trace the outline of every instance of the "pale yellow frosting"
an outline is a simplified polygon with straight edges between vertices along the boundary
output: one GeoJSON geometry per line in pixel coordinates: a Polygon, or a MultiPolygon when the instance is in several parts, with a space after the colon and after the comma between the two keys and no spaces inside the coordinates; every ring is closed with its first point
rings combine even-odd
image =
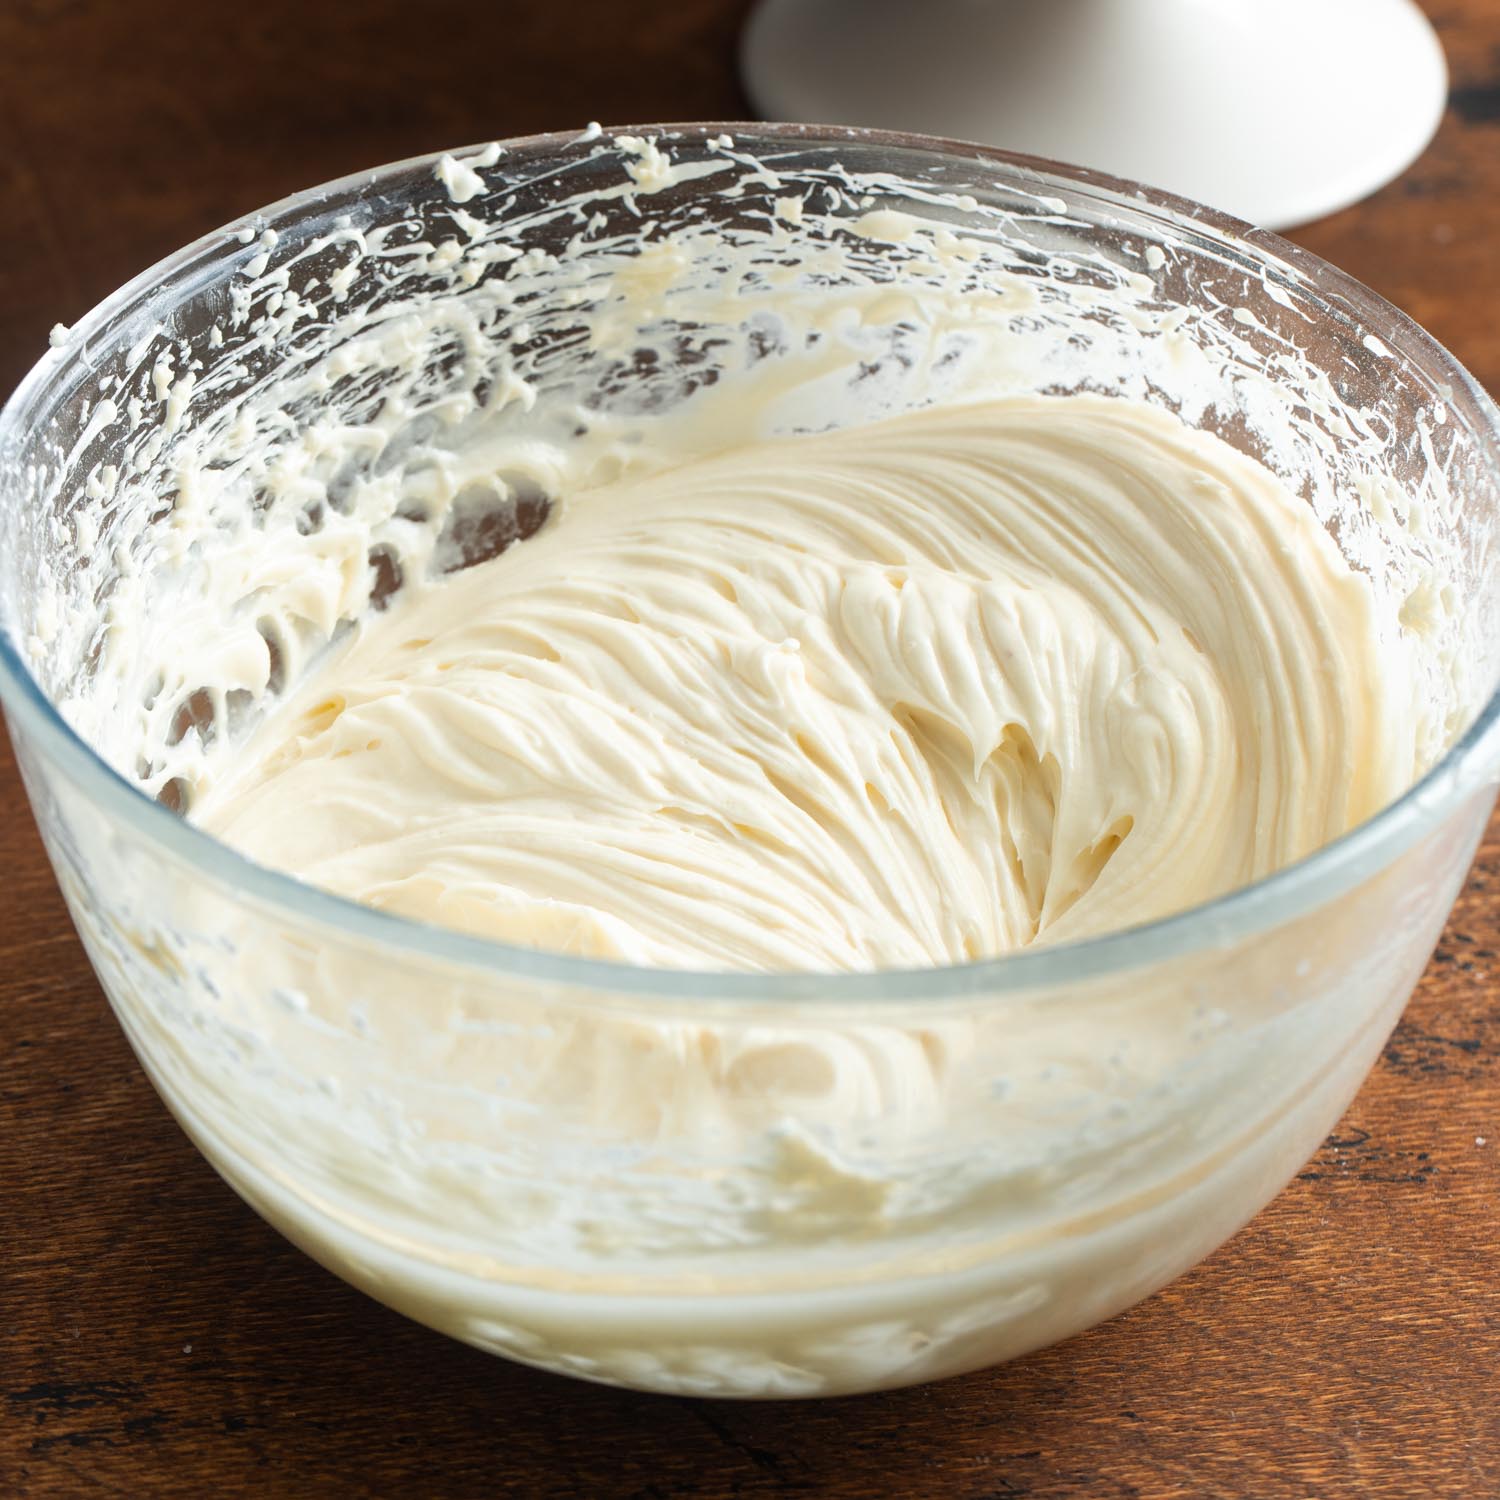
{"type": "Polygon", "coordinates": [[[1134,925],[1201,902],[1301,858],[1373,813],[1414,779],[1419,758],[1410,669],[1379,628],[1373,594],[1315,519],[1266,469],[1160,411],[1129,400],[1016,397],[923,410],[860,429],[762,443],[559,498],[541,531],[488,562],[434,581],[413,580],[357,628],[266,721],[192,813],[196,821],[253,858],[364,902],[516,943],[663,966],[846,969],[947,964],[1134,925]]]}

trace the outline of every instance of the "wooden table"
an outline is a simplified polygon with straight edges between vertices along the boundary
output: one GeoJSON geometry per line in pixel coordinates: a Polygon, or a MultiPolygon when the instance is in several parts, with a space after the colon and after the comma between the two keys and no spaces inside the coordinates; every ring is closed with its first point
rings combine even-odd
{"type": "MultiPolygon", "coordinates": [[[[0,770],[0,872],[0,1496],[600,1496],[645,1500],[792,1495],[955,1497],[1359,1497],[1500,1495],[1500,919],[1500,822],[1493,830],[1425,981],[1351,1114],[1274,1206],[1197,1271],[1111,1324],[1013,1366],[924,1389],[817,1405],[712,1404],[611,1392],[533,1373],[445,1341],[355,1294],[281,1241],[224,1188],[169,1120],[128,1051],[76,943],[7,758],[0,770]]],[[[0,386],[7,389],[43,348],[50,323],[71,320],[126,277],[206,229],[302,186],[426,149],[581,123],[743,115],[731,57],[743,0],[675,0],[626,16],[607,4],[258,3],[233,9],[147,0],[9,0],[0,15],[0,386]]],[[[1453,104],[1436,144],[1413,172],[1371,201],[1296,236],[1422,320],[1493,389],[1500,389],[1500,8],[1490,0],[1431,0],[1454,70],[1453,104]]]]}

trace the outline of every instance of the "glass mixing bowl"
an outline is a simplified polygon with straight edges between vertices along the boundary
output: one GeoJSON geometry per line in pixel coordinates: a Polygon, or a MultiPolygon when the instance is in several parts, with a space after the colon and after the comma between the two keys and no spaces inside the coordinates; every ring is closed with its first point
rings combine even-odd
{"type": "MultiPolygon", "coordinates": [[[[834,1395],[927,1380],[1014,1357],[1112,1316],[1200,1260],[1271,1198],[1345,1110],[1413,988],[1466,871],[1500,775],[1497,411],[1467,373],[1403,314],[1293,245],[1177,199],[1097,175],[949,142],[818,128],[699,125],[528,139],[448,160],[421,158],[306,192],[198,242],[139,277],[58,338],[0,416],[0,688],[34,813],[84,945],[140,1061],[184,1129],[243,1198],[320,1262],[389,1305],[469,1343],[539,1366],[639,1389],[728,1396],[834,1395]],[[1129,396],[1167,406],[1274,467],[1381,589],[1396,592],[1451,742],[1425,778],[1373,820],[1276,876],[1171,918],[1090,941],[934,971],[829,975],[664,972],[507,947],[356,906],[245,861],[178,815],[191,787],[131,736],[164,687],[118,660],[125,612],[167,627],[202,584],[214,526],[180,546],[188,464],[246,430],[306,456],[307,545],[354,488],[392,472],[414,483],[498,404],[515,430],[564,409],[642,422],[711,397],[721,375],[821,362],[784,420],[823,425],[909,408],[986,359],[1006,389],[1129,396]],[[329,474],[315,463],[319,424],[373,422],[386,432],[367,470],[329,474]],[[580,336],[580,308],[615,319],[611,340],[580,336]],[[523,399],[495,401],[504,372],[524,378],[523,399]],[[676,290],[651,290],[667,254],[676,290]]],[[[178,744],[230,742],[261,706],[251,692],[173,702],[178,744]]],[[[210,521],[258,525],[253,466],[224,460],[210,521]]],[[[512,486],[469,517],[515,530],[527,494],[512,486]]],[[[254,599],[225,604],[242,626],[254,599]]]]}

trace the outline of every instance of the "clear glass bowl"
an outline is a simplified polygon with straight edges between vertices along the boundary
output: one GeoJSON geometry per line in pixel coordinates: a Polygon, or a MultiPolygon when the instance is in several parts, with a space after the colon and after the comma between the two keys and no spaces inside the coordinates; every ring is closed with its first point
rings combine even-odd
{"type": "MultiPolygon", "coordinates": [[[[244,1199],[318,1260],[389,1305],[472,1344],[536,1365],[638,1389],[729,1396],[808,1396],[901,1385],[977,1368],[1067,1337],[1144,1297],[1221,1244],[1283,1185],[1347,1106],[1409,996],[1462,881],[1500,777],[1497,411],[1468,374],[1402,313],[1296,247],[1188,203],[1101,176],[953,143],[815,127],[651,127],[678,167],[649,182],[647,156],[601,137],[536,137],[474,159],[486,190],[425,157],[306,192],[187,247],[102,303],[31,372],[0,416],[0,689],[37,821],[90,959],[142,1063],[185,1130],[244,1199]],[[1275,877],[1163,921],[1091,941],[931,972],[757,975],[653,971],[502,946],[359,907],[248,863],[176,815],[181,796],[92,697],[123,577],[158,588],[183,449],[291,370],[326,372],[338,347],[415,291],[454,308],[505,278],[513,288],[486,336],[541,389],[575,389],[599,413],[661,410],[698,399],[735,360],[806,356],[740,316],[652,310],[654,356],[607,354],[579,339],[553,254],[610,267],[681,230],[709,288],[726,268],[705,227],[797,282],[811,308],[851,285],[954,289],[1002,341],[1014,390],[1094,390],[1162,403],[1270,464],[1311,504],[1349,558],[1424,618],[1434,693],[1466,672],[1475,704],[1432,772],[1374,820],[1275,877]],[[498,221],[512,246],[466,281],[451,256],[498,221]],[[1450,569],[1447,593],[1425,601],[1418,579],[1435,556],[1450,569]],[[1027,310],[995,312],[989,289],[1027,287],[1027,310]],[[155,387],[163,359],[197,384],[155,387]],[[782,205],[799,194],[820,211],[805,222],[782,205]]],[[[893,312],[837,334],[865,352],[862,415],[913,405],[923,334],[895,299],[893,312]]],[[[288,443],[322,420],[357,421],[401,376],[375,359],[363,378],[314,381],[281,408],[288,443]]],[[[432,391],[467,400],[482,384],[440,343],[424,350],[432,391]]],[[[418,411],[387,461],[411,466],[449,439],[418,411]]]]}

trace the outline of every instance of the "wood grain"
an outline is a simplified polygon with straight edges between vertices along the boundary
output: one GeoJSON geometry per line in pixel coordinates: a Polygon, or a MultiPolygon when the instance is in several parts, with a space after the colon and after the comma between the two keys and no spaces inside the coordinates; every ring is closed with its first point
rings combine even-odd
{"type": "MultiPolygon", "coordinates": [[[[285,1245],[221,1185],[172,1124],[132,1059],[77,946],[6,757],[0,765],[0,868],[5,878],[0,953],[0,1495],[608,1497],[660,1500],[787,1495],[965,1497],[1477,1497],[1500,1495],[1500,909],[1500,824],[1493,830],[1420,991],[1349,1117],[1281,1198],[1209,1262],[1133,1312],[1051,1351],[1002,1369],[924,1389],[850,1401],[763,1407],[630,1396],[538,1375],[450,1343],[364,1300],[285,1245]]],[[[663,6],[455,4],[184,6],[157,0],[12,0],[0,7],[0,386],[8,387],[41,350],[50,323],[70,320],[123,279],[200,232],[310,182],[436,147],[585,122],[742,115],[732,64],[739,0],[683,0],[663,6]]],[[[1436,144],[1414,171],[1372,200],[1296,236],[1392,298],[1446,341],[1492,389],[1500,388],[1500,12],[1489,0],[1433,0],[1454,72],[1453,103],[1436,144]]]]}

